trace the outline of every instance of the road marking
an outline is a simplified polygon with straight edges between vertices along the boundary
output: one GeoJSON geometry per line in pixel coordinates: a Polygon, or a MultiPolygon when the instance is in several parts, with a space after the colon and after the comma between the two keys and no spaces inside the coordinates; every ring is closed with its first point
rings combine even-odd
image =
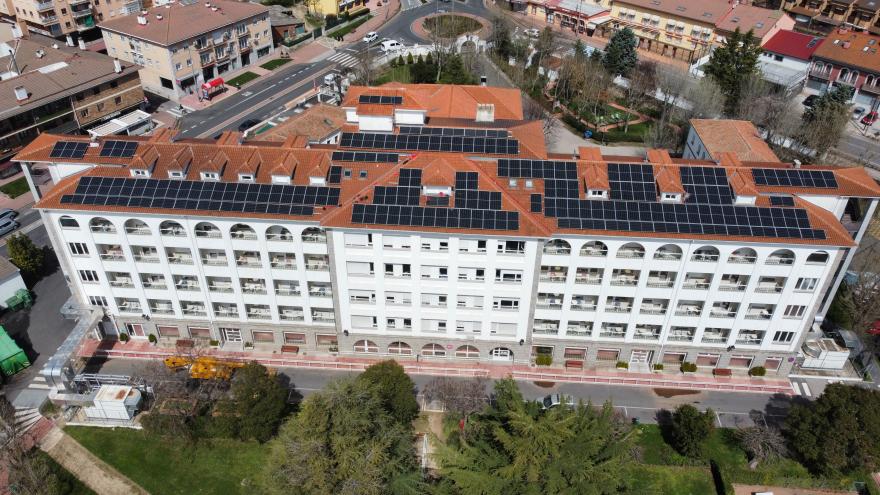
{"type": "Polygon", "coordinates": [[[802,386],[804,391],[804,395],[808,397],[811,397],[812,395],[811,391],[807,383],[805,382],[801,383],[802,386]]]}
{"type": "Polygon", "coordinates": [[[353,67],[359,64],[357,58],[342,52],[340,52],[328,58],[329,60],[345,67],[353,67]]]}

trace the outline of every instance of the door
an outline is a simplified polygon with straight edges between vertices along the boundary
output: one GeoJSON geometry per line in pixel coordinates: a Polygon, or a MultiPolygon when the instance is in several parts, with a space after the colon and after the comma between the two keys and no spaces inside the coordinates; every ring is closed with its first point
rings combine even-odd
{"type": "Polygon", "coordinates": [[[642,363],[646,364],[649,362],[652,352],[653,351],[641,350],[633,350],[631,354],[630,364],[642,363]]]}
{"type": "Polygon", "coordinates": [[[234,328],[220,328],[221,339],[223,342],[238,343],[242,342],[241,332],[240,329],[234,328]]]}
{"type": "Polygon", "coordinates": [[[500,348],[495,348],[490,351],[490,359],[494,361],[511,361],[513,358],[513,353],[509,349],[498,347],[500,348]]]}
{"type": "Polygon", "coordinates": [[[145,337],[146,335],[142,324],[126,324],[126,329],[128,334],[135,337],[145,337]]]}

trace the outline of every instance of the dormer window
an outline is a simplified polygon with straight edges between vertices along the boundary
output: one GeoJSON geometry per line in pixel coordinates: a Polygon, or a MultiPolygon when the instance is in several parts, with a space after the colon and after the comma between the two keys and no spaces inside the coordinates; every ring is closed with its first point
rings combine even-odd
{"type": "Polygon", "coordinates": [[[130,171],[132,176],[135,177],[149,177],[150,175],[149,171],[144,169],[131,169],[130,171]]]}
{"type": "Polygon", "coordinates": [[[184,177],[184,173],[181,171],[169,171],[168,174],[169,178],[174,179],[181,179],[184,177]]]}
{"type": "Polygon", "coordinates": [[[326,184],[326,179],[325,177],[315,176],[311,176],[310,175],[309,180],[310,185],[315,186],[325,186],[326,184]]]}
{"type": "Polygon", "coordinates": [[[508,182],[509,187],[512,188],[517,188],[518,183],[517,179],[513,178],[510,178],[508,182]]]}
{"type": "Polygon", "coordinates": [[[607,199],[607,191],[600,189],[589,189],[587,194],[588,198],[593,199],[607,199]]]}
{"type": "Polygon", "coordinates": [[[201,172],[201,178],[202,180],[206,180],[219,181],[220,177],[219,173],[215,172],[201,172]]]}
{"type": "Polygon", "coordinates": [[[239,174],[238,179],[239,177],[239,182],[248,182],[246,183],[254,182],[254,175],[252,174],[239,174]]]}
{"type": "Polygon", "coordinates": [[[524,187],[527,189],[531,189],[534,187],[534,183],[533,180],[529,179],[525,179],[527,180],[524,180],[524,187]]]}
{"type": "Polygon", "coordinates": [[[281,175],[272,175],[271,178],[272,183],[277,184],[290,184],[291,180],[289,176],[281,175]]]}

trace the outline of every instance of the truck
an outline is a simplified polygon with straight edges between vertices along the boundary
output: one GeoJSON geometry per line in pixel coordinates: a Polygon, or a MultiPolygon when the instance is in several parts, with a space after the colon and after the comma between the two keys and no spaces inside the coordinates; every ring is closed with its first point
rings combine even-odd
{"type": "Polygon", "coordinates": [[[174,371],[179,371],[188,368],[190,377],[196,379],[211,379],[230,380],[236,369],[246,366],[244,362],[236,361],[204,356],[196,358],[185,356],[172,356],[165,358],[164,363],[166,367],[174,371]]]}
{"type": "Polygon", "coordinates": [[[17,373],[30,366],[31,363],[24,352],[7,333],[4,327],[0,326],[0,373],[7,378],[17,373]]]}

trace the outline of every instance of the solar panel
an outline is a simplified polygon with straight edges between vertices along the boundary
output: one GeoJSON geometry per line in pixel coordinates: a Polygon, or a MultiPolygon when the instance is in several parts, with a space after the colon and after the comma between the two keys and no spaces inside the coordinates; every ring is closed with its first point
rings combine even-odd
{"type": "Polygon", "coordinates": [[[422,170],[420,169],[401,168],[398,183],[401,186],[421,187],[422,170]]]}
{"type": "Polygon", "coordinates": [[[683,167],[680,170],[681,182],[687,194],[686,202],[691,203],[732,204],[735,197],[729,184],[725,168],[716,167],[683,167]]]}
{"type": "Polygon", "coordinates": [[[417,206],[406,206],[363,204],[355,204],[353,209],[352,222],[358,224],[428,227],[477,229],[482,230],[519,230],[518,212],[495,210],[476,210],[460,208],[432,208],[417,206]]]}
{"type": "Polygon", "coordinates": [[[478,172],[456,172],[455,177],[455,190],[478,190],[478,172]]]}
{"type": "Polygon", "coordinates": [[[452,136],[480,137],[501,138],[505,138],[509,136],[509,131],[501,129],[485,129],[463,128],[427,127],[403,126],[399,128],[399,134],[412,135],[452,136]]]}
{"type": "Polygon", "coordinates": [[[49,155],[52,158],[71,158],[82,159],[90,143],[83,142],[61,141],[57,141],[49,155]]]}
{"type": "Polygon", "coordinates": [[[331,166],[329,169],[327,179],[327,183],[332,184],[339,184],[341,181],[342,167],[338,166],[331,166]]]}
{"type": "Polygon", "coordinates": [[[367,95],[359,95],[359,104],[377,104],[394,105],[398,105],[402,104],[402,97],[398,96],[367,95]]]}
{"type": "Polygon", "coordinates": [[[108,140],[104,142],[99,154],[102,157],[125,158],[133,157],[137,149],[139,143],[135,141],[108,140]]]}
{"type": "Polygon", "coordinates": [[[331,156],[331,161],[348,162],[386,163],[398,163],[399,155],[395,153],[386,153],[343,151],[334,151],[331,156]]]}
{"type": "Polygon", "coordinates": [[[794,206],[794,199],[789,196],[770,196],[769,199],[771,206],[794,206]]]}
{"type": "Polygon", "coordinates": [[[338,206],[340,189],[335,187],[299,186],[276,184],[235,183],[109,177],[81,177],[73,194],[63,196],[61,202],[67,204],[94,205],[106,205],[141,208],[156,208],[188,210],[222,211],[246,213],[261,213],[291,215],[311,215],[315,206],[338,206]]]}
{"type": "Polygon", "coordinates": [[[463,189],[464,190],[456,190],[455,199],[455,208],[480,209],[501,210],[501,193],[492,191],[483,191],[463,189]]]}
{"type": "Polygon", "coordinates": [[[533,213],[541,213],[543,210],[542,206],[542,202],[543,198],[541,194],[530,194],[530,211],[533,213]]]}
{"type": "Polygon", "coordinates": [[[420,191],[420,187],[379,186],[374,187],[374,195],[373,204],[400,205],[419,205],[420,191]]]}
{"type": "Polygon", "coordinates": [[[689,204],[625,201],[621,200],[599,201],[559,198],[545,198],[545,215],[558,218],[559,228],[670,233],[688,235],[697,234],[780,238],[825,239],[825,231],[811,228],[807,214],[804,209],[706,204],[689,204]]]}
{"type": "Polygon", "coordinates": [[[786,186],[816,188],[834,188],[839,187],[833,172],[829,171],[794,169],[764,169],[756,168],[751,170],[755,184],[763,186],[786,186]]]}
{"type": "Polygon", "coordinates": [[[575,180],[545,179],[544,194],[548,197],[554,197],[575,198],[579,197],[578,192],[578,182],[575,180]]]}
{"type": "Polygon", "coordinates": [[[618,164],[610,163],[608,167],[608,175],[611,192],[611,199],[616,200],[639,201],[656,201],[657,197],[656,181],[652,166],[648,164],[618,164]]]}
{"type": "Polygon", "coordinates": [[[416,151],[440,151],[491,154],[518,154],[519,150],[518,140],[507,138],[492,138],[457,136],[432,136],[397,134],[363,133],[343,133],[340,142],[340,146],[346,148],[355,148],[416,151]]]}
{"type": "Polygon", "coordinates": [[[426,199],[426,206],[433,207],[449,207],[449,202],[450,196],[428,196],[426,199]]]}
{"type": "Polygon", "coordinates": [[[497,165],[498,168],[497,173],[500,177],[523,178],[550,179],[562,179],[577,180],[577,169],[576,162],[548,160],[514,159],[503,158],[498,160],[497,165]]]}

